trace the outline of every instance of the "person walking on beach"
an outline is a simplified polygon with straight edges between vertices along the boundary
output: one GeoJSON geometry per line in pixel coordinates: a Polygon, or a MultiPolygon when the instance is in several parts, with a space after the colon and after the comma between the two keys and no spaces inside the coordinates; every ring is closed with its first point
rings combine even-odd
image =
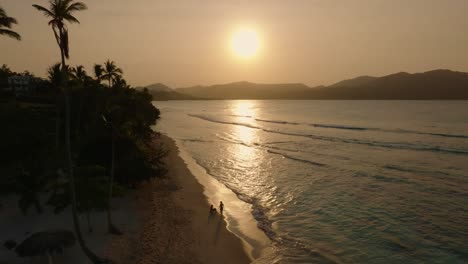
{"type": "Polygon", "coordinates": [[[219,205],[220,213],[223,214],[224,205],[222,201],[221,200],[219,205]]]}
{"type": "Polygon", "coordinates": [[[211,205],[210,208],[210,214],[212,214],[216,213],[216,207],[215,209],[213,205],[211,205]]]}

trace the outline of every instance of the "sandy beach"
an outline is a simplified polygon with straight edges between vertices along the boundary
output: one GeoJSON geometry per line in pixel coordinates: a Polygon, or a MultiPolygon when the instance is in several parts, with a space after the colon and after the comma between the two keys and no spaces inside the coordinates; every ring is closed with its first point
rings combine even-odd
{"type": "MultiPolygon", "coordinates": [[[[86,241],[90,248],[101,256],[105,256],[116,263],[247,263],[252,262],[244,248],[241,240],[227,229],[225,218],[221,214],[210,215],[207,199],[203,193],[203,187],[192,174],[180,157],[177,147],[172,139],[162,135],[160,139],[169,153],[166,160],[169,171],[165,179],[156,179],[151,182],[143,184],[135,190],[129,191],[125,197],[115,199],[113,214],[115,225],[125,233],[121,236],[113,236],[106,234],[105,212],[96,212],[92,214],[91,223],[94,231],[89,234],[84,216],[81,217],[82,230],[86,241]]],[[[20,242],[32,233],[49,229],[62,228],[72,230],[72,224],[69,210],[55,216],[50,208],[45,208],[44,213],[39,215],[31,210],[28,215],[24,216],[17,207],[17,198],[12,196],[2,199],[3,207],[0,212],[0,241],[2,245],[8,238],[20,242]]],[[[54,257],[54,263],[85,264],[89,262],[76,244],[73,248],[67,249],[63,255],[54,257]]],[[[19,258],[12,252],[1,246],[0,253],[0,263],[18,264],[27,263],[47,263],[47,257],[25,258],[19,258]]]]}
{"type": "Polygon", "coordinates": [[[227,230],[224,217],[218,213],[213,215],[209,214],[209,205],[206,198],[203,194],[203,188],[180,157],[174,141],[166,136],[161,136],[164,146],[170,151],[166,160],[169,171],[166,179],[155,181],[151,184],[142,186],[138,200],[138,212],[143,215],[143,226],[138,235],[120,237],[112,240],[107,249],[107,255],[119,259],[119,263],[245,263],[249,263],[250,259],[243,248],[241,240],[227,230]]]}

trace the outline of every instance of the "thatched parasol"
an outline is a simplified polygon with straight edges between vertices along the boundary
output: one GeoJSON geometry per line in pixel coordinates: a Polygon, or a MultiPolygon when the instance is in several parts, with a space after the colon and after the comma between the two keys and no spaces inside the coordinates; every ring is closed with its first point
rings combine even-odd
{"type": "Polygon", "coordinates": [[[15,252],[21,257],[47,256],[49,260],[49,264],[52,264],[52,255],[58,253],[63,253],[64,249],[71,247],[75,244],[76,240],[73,232],[66,230],[51,230],[49,231],[39,232],[33,234],[22,242],[17,248],[16,246],[15,252]]]}

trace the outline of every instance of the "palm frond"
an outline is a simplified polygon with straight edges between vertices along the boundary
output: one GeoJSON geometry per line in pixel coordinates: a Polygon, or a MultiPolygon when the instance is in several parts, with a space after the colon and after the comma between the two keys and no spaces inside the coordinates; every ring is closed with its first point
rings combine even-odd
{"type": "Polygon", "coordinates": [[[48,9],[39,5],[33,4],[35,5],[31,5],[35,8],[40,11],[47,17],[54,17],[54,13],[48,9]]]}
{"type": "Polygon", "coordinates": [[[82,11],[87,9],[87,8],[86,4],[85,4],[81,2],[78,2],[74,3],[70,5],[66,8],[66,12],[69,13],[71,13],[75,11],[82,11]]]}
{"type": "Polygon", "coordinates": [[[21,40],[21,36],[17,33],[11,30],[5,29],[0,29],[0,35],[4,35],[18,40],[21,40]]]}
{"type": "Polygon", "coordinates": [[[98,64],[95,64],[94,67],[94,74],[97,80],[100,81],[102,79],[103,71],[102,65],[98,64]]]}
{"type": "Polygon", "coordinates": [[[51,83],[53,86],[58,87],[61,83],[61,78],[62,74],[61,67],[61,63],[57,63],[50,67],[49,67],[47,71],[48,75],[47,75],[49,83],[51,83]]]}
{"type": "Polygon", "coordinates": [[[64,19],[69,22],[71,23],[75,23],[79,24],[80,23],[79,20],[70,14],[69,15],[68,13],[64,15],[63,18],[64,19]]]}
{"type": "Polygon", "coordinates": [[[11,28],[12,24],[18,24],[17,20],[14,18],[6,16],[0,16],[0,26],[5,26],[3,27],[11,28]]]}

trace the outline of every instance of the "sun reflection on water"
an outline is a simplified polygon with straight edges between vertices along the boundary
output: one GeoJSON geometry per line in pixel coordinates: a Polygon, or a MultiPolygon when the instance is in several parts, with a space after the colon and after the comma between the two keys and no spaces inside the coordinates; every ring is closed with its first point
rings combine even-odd
{"type": "MultiPolygon", "coordinates": [[[[236,123],[243,123],[247,124],[251,122],[252,119],[255,115],[255,103],[251,101],[235,101],[231,108],[232,114],[236,119],[236,123]]],[[[244,143],[249,145],[253,143],[256,138],[257,129],[239,125],[235,126],[233,132],[236,139],[244,143]]]]}
{"type": "Polygon", "coordinates": [[[238,167],[238,172],[243,172],[236,175],[233,179],[239,185],[244,187],[247,194],[254,189],[259,175],[259,166],[261,155],[255,144],[258,140],[258,134],[259,130],[248,126],[250,125],[255,116],[255,102],[249,101],[234,101],[230,108],[233,120],[237,125],[233,125],[230,132],[232,139],[233,139],[240,144],[232,144],[229,149],[229,155],[231,155],[231,159],[234,163],[234,167],[238,167]]]}

